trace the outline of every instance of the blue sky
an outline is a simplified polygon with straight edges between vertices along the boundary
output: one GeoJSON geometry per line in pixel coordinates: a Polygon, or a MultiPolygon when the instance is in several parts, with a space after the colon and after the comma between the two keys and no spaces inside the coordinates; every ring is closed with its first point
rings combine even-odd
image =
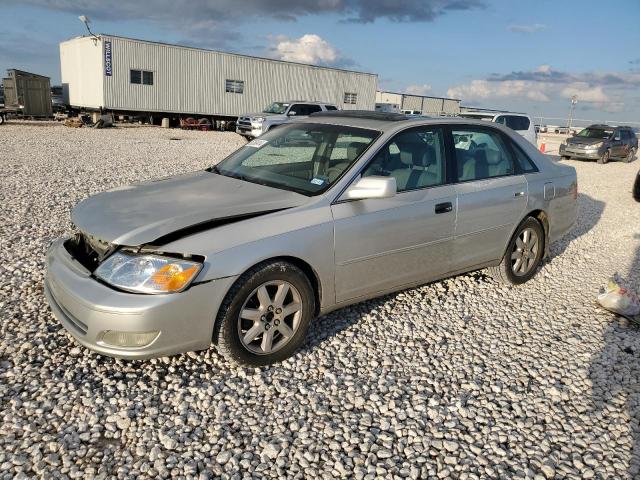
{"type": "Polygon", "coordinates": [[[92,19],[92,29],[97,32],[336,66],[378,73],[380,88],[395,91],[405,91],[462,98],[463,104],[528,112],[535,115],[567,116],[570,95],[578,94],[578,117],[596,120],[640,121],[640,0],[589,1],[457,0],[282,0],[270,1],[192,0],[120,1],[112,0],[5,0],[3,7],[3,28],[0,34],[0,69],[19,68],[51,76],[54,83],[60,80],[58,42],[85,33],[77,15],[86,14],[92,19]]]}

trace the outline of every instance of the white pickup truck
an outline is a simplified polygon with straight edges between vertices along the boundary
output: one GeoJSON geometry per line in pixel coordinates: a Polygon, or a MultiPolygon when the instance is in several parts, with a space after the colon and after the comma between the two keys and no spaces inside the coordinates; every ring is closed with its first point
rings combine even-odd
{"type": "Polygon", "coordinates": [[[256,138],[275,126],[283,124],[292,117],[300,118],[321,111],[339,110],[335,105],[323,102],[291,101],[286,102],[275,102],[266,107],[263,111],[259,113],[245,114],[238,117],[236,124],[236,133],[244,136],[248,138],[256,138]]]}

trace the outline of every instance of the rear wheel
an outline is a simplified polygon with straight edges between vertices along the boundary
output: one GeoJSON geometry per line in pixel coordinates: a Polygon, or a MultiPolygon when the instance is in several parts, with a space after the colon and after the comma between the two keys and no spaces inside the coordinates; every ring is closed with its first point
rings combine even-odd
{"type": "Polygon", "coordinates": [[[5,116],[2,114],[0,114],[0,125],[4,124],[5,122],[5,116]]]}
{"type": "Polygon", "coordinates": [[[635,158],[636,152],[635,148],[631,148],[628,153],[624,160],[627,163],[631,163],[635,158]]]}
{"type": "Polygon", "coordinates": [[[315,310],[315,296],[309,280],[301,270],[288,262],[277,261],[260,264],[248,271],[238,279],[227,295],[219,311],[213,336],[219,351],[228,361],[249,366],[263,366],[284,360],[293,354],[303,343],[315,310]]]}
{"type": "Polygon", "coordinates": [[[540,223],[532,217],[528,217],[517,229],[509,244],[501,263],[497,266],[489,269],[491,276],[502,283],[515,285],[524,283],[531,279],[535,274],[541,262],[544,252],[544,231],[540,223]]]}
{"type": "Polygon", "coordinates": [[[610,158],[610,154],[609,150],[606,150],[598,160],[599,165],[600,164],[607,164],[610,158]]]}

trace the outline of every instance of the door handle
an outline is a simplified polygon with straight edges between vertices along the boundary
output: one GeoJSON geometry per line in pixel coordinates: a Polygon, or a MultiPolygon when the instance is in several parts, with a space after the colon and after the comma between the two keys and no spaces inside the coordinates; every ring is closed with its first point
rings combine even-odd
{"type": "Polygon", "coordinates": [[[525,192],[521,191],[517,192],[515,192],[514,195],[515,197],[519,197],[524,196],[525,192]]]}
{"type": "Polygon", "coordinates": [[[435,213],[438,214],[447,213],[452,211],[453,207],[451,202],[446,202],[444,203],[440,203],[435,205],[435,213]]]}

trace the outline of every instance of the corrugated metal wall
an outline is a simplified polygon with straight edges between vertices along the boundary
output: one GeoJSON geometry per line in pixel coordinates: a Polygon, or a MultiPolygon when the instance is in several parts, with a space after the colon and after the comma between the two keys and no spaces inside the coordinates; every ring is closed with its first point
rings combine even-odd
{"type": "Polygon", "coordinates": [[[102,37],[112,42],[113,72],[111,76],[104,76],[104,107],[109,109],[168,112],[210,115],[232,115],[260,111],[269,103],[279,100],[297,100],[324,101],[336,104],[339,108],[374,110],[377,84],[377,75],[317,67],[224,53],[134,40],[116,37],[102,37]],[[130,84],[130,69],[152,71],[154,75],[154,85],[130,84]],[[225,92],[226,79],[244,81],[244,90],[242,94],[225,92]],[[343,103],[345,93],[357,93],[357,101],[355,105],[343,103]]]}
{"type": "Polygon", "coordinates": [[[447,114],[454,114],[456,115],[460,113],[460,100],[446,99],[444,101],[443,112],[447,114]]]}
{"type": "Polygon", "coordinates": [[[439,98],[435,98],[425,97],[423,101],[423,107],[422,109],[423,113],[428,115],[431,114],[440,115],[442,107],[443,99],[439,98]]]}
{"type": "Polygon", "coordinates": [[[422,96],[408,95],[404,94],[401,107],[402,110],[413,110],[422,111],[422,96]]]}
{"type": "Polygon", "coordinates": [[[400,106],[402,102],[402,94],[394,93],[390,92],[378,91],[376,94],[376,103],[384,103],[395,104],[400,106]]]}

